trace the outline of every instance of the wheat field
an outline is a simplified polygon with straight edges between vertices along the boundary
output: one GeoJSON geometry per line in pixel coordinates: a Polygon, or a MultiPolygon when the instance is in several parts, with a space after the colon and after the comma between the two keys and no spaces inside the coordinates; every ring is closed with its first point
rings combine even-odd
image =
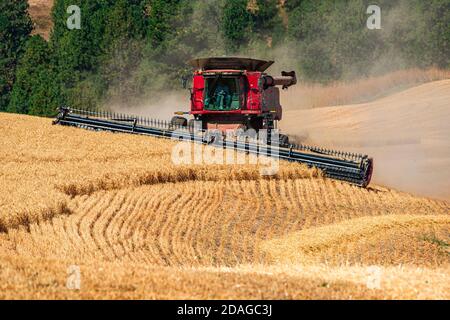
{"type": "Polygon", "coordinates": [[[90,131],[52,125],[49,119],[0,113],[0,177],[0,298],[77,299],[135,298],[140,299],[223,299],[235,298],[256,299],[383,299],[450,298],[450,206],[448,202],[419,197],[375,185],[365,189],[326,179],[318,172],[297,164],[282,163],[279,174],[270,178],[261,176],[256,165],[173,165],[170,155],[174,142],[146,137],[90,131]],[[74,265],[80,268],[81,288],[74,290],[67,287],[68,268],[74,265]],[[381,273],[380,286],[373,289],[367,285],[373,266],[381,273]]]}

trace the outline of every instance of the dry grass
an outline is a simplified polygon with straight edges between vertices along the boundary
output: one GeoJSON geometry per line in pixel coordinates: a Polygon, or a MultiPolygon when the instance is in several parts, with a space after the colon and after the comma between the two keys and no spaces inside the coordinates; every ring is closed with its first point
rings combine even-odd
{"type": "Polygon", "coordinates": [[[53,26],[53,23],[51,17],[51,11],[53,4],[53,0],[29,0],[29,13],[33,21],[34,27],[33,34],[38,34],[48,40],[53,26]]]}
{"type": "Polygon", "coordinates": [[[3,146],[0,164],[0,217],[3,227],[0,237],[0,298],[305,298],[449,298],[448,230],[450,222],[449,203],[422,198],[376,186],[365,189],[321,178],[317,172],[298,165],[283,163],[279,175],[270,179],[260,178],[258,167],[250,165],[177,167],[170,162],[171,142],[144,137],[94,132],[49,125],[51,120],[0,113],[0,122],[9,124],[0,128],[3,146]],[[82,286],[80,292],[66,289],[67,267],[74,264],[81,266],[82,286]],[[379,265],[383,271],[383,286],[377,290],[367,288],[367,265],[379,265]]]}
{"type": "MultiPolygon", "coordinates": [[[[133,186],[194,180],[244,180],[261,178],[259,166],[253,165],[176,166],[172,163],[171,152],[174,145],[171,141],[108,133],[97,133],[71,128],[52,126],[50,120],[6,114],[0,114],[0,119],[9,125],[0,129],[2,136],[2,152],[0,156],[0,164],[2,179],[0,186],[0,231],[52,218],[57,215],[70,213],[66,202],[75,195],[88,194],[101,190],[110,190],[133,186]]],[[[279,173],[280,178],[307,178],[318,175],[317,171],[308,170],[297,164],[290,164],[282,167],[279,173]]]]}
{"type": "Polygon", "coordinates": [[[410,88],[423,83],[440,80],[450,79],[450,71],[433,68],[427,70],[415,69],[402,70],[393,72],[380,76],[348,82],[338,82],[327,85],[301,83],[289,89],[282,97],[282,104],[287,110],[296,109],[305,109],[341,105],[369,102],[396,92],[410,88]]]}
{"type": "Polygon", "coordinates": [[[448,215],[386,215],[379,217],[365,217],[347,220],[339,223],[302,230],[277,239],[270,240],[263,244],[262,248],[270,255],[273,262],[293,264],[306,264],[323,263],[340,265],[345,264],[358,264],[391,265],[406,264],[420,266],[449,266],[450,222],[448,215]]]}

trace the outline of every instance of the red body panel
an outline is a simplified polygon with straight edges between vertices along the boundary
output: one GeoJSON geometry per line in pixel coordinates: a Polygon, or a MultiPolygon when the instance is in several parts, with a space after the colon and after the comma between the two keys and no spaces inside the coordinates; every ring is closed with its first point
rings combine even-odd
{"type": "Polygon", "coordinates": [[[205,84],[204,77],[200,74],[195,74],[193,78],[193,87],[191,97],[191,112],[203,112],[204,98],[204,92],[205,84]]]}
{"type": "Polygon", "coordinates": [[[247,95],[247,110],[262,112],[261,99],[261,94],[259,86],[259,80],[261,76],[261,72],[249,72],[247,73],[247,77],[249,84],[249,89],[247,95]]]}

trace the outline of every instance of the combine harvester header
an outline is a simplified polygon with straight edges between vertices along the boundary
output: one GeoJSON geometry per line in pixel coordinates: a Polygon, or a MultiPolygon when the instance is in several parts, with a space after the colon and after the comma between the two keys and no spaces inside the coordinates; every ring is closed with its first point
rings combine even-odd
{"type": "MultiPolygon", "coordinates": [[[[274,62],[247,58],[208,58],[192,60],[190,64],[195,68],[192,79],[190,115],[194,118],[189,120],[180,116],[174,116],[170,122],[103,111],[90,111],[64,107],[60,109],[54,124],[73,126],[87,129],[138,134],[164,138],[176,138],[214,146],[231,148],[235,150],[257,155],[276,157],[284,160],[302,163],[322,170],[327,177],[349,182],[365,188],[370,182],[373,169],[373,160],[365,155],[335,151],[301,145],[291,144],[287,135],[279,135],[279,141],[269,142],[262,144],[253,139],[239,139],[239,133],[266,131],[269,137],[265,141],[271,141],[271,131],[277,128],[277,123],[282,117],[282,110],[279,99],[279,86],[285,89],[297,83],[295,72],[284,72],[278,77],[269,76],[265,71],[274,62]],[[238,133],[234,141],[226,141],[224,133],[233,130],[238,133]]],[[[186,114],[186,112],[180,112],[176,114],[186,114]]]]}
{"type": "MultiPolygon", "coordinates": [[[[373,164],[372,159],[362,155],[329,150],[301,145],[278,146],[270,145],[263,147],[267,150],[265,153],[261,152],[261,146],[255,143],[236,140],[230,145],[233,149],[257,155],[274,156],[284,160],[301,163],[321,169],[327,177],[348,182],[365,188],[370,182],[373,164]]],[[[61,107],[54,124],[79,127],[92,130],[118,132],[145,135],[162,138],[172,139],[177,129],[176,137],[180,138],[180,131],[184,127],[175,127],[170,122],[153,119],[101,111],[90,111],[61,107]]],[[[194,142],[222,147],[224,145],[219,140],[213,141],[206,139],[204,132],[192,133],[185,129],[183,139],[189,139],[194,142]]]]}

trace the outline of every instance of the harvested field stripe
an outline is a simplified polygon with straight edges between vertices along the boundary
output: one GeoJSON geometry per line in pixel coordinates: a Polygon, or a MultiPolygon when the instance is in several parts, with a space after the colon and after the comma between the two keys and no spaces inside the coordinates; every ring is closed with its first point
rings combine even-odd
{"type": "Polygon", "coordinates": [[[282,261],[291,263],[305,261],[305,255],[314,253],[344,242],[352,242],[384,229],[387,229],[399,226],[406,228],[413,226],[419,226],[425,224],[441,224],[450,225],[450,216],[444,215],[433,216],[423,215],[386,215],[388,216],[370,217],[365,217],[344,221],[336,224],[306,229],[286,236],[282,238],[268,240],[262,244],[261,249],[267,252],[271,257],[273,261],[282,261]]]}

